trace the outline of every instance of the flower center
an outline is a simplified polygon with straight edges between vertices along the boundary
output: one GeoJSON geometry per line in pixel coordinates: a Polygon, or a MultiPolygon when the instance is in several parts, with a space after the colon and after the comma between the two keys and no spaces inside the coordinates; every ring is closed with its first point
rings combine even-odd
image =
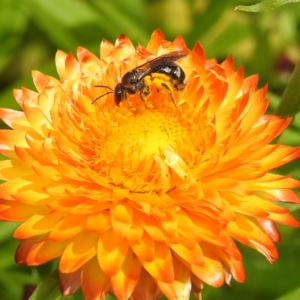
{"type": "Polygon", "coordinates": [[[125,104],[121,103],[120,107],[104,105],[86,120],[84,145],[88,145],[88,149],[93,149],[88,163],[90,168],[98,174],[97,176],[105,177],[110,183],[118,187],[124,188],[132,192],[145,193],[152,191],[159,191],[166,192],[177,186],[181,186],[198,179],[202,174],[201,170],[202,162],[207,163],[208,158],[205,154],[214,142],[215,138],[213,123],[203,118],[201,113],[195,114],[192,106],[189,110],[175,107],[172,102],[161,101],[151,102],[152,108],[147,107],[139,98],[138,106],[131,109],[125,104]]]}
{"type": "Polygon", "coordinates": [[[161,112],[145,109],[140,113],[138,113],[128,118],[122,120],[123,124],[119,124],[118,128],[114,131],[107,141],[107,145],[109,149],[117,149],[121,146],[125,152],[125,159],[131,157],[133,153],[137,152],[140,159],[144,157],[159,154],[161,150],[168,149],[175,149],[177,144],[186,138],[186,129],[179,123],[177,115],[165,114],[161,112]]]}

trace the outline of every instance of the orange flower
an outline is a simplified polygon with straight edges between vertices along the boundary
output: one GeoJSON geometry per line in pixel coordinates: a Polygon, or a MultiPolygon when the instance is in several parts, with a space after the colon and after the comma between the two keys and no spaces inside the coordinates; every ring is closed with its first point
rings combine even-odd
{"type": "Polygon", "coordinates": [[[218,287],[234,278],[241,283],[245,278],[242,257],[234,241],[250,246],[263,254],[272,263],[278,256],[274,243],[280,241],[275,222],[297,227],[298,223],[287,210],[274,202],[300,203],[300,198],[291,190],[300,186],[300,182],[290,177],[273,174],[269,171],[300,157],[300,149],[270,142],[286,128],[291,120],[264,114],[269,103],[265,101],[266,87],[256,91],[257,75],[244,79],[242,67],[235,72],[232,57],[219,64],[214,60],[207,61],[199,42],[191,51],[187,49],[183,39],[179,37],[172,42],[165,41],[161,31],[155,31],[146,48],[139,46],[135,49],[127,37],[121,36],[114,45],[104,40],[101,46],[101,60],[83,48],[78,49],[78,62],[72,55],[58,51],[56,59],[59,80],[34,71],[33,77],[37,93],[24,88],[13,93],[24,112],[1,109],[1,118],[14,130],[1,130],[1,153],[8,158],[1,162],[1,178],[6,181],[1,187],[0,216],[2,220],[23,222],[13,236],[21,241],[15,257],[18,264],[39,265],[58,257],[61,289],[64,295],[72,294],[81,286],[87,300],[103,299],[107,293],[112,293],[119,299],[155,299],[163,293],[168,299],[189,299],[191,292],[200,300],[203,283],[218,287]],[[113,89],[125,73],[145,62],[172,51],[187,51],[187,55],[177,61],[186,74],[187,84],[183,90],[174,91],[174,104],[168,91],[151,83],[149,95],[144,104],[138,92],[128,95],[128,103],[123,101],[117,106],[111,93],[91,103],[95,99],[110,90],[96,85],[106,85],[113,89]]]}

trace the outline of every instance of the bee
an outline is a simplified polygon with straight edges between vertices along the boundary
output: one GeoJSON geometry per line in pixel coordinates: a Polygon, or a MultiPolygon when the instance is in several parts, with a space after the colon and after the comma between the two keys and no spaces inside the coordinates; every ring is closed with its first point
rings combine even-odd
{"type": "Polygon", "coordinates": [[[186,77],[184,72],[181,67],[174,62],[188,55],[187,51],[174,51],[160,56],[141,65],[140,65],[124,74],[120,83],[117,84],[114,89],[107,86],[97,85],[94,87],[104,87],[110,90],[92,101],[92,104],[108,94],[114,94],[114,99],[117,106],[123,99],[130,105],[131,105],[128,99],[128,95],[132,95],[136,93],[140,93],[141,98],[144,102],[146,98],[150,93],[150,86],[154,86],[158,89],[164,90],[169,94],[171,99],[175,106],[176,106],[173,93],[184,89],[186,85],[186,77]]]}

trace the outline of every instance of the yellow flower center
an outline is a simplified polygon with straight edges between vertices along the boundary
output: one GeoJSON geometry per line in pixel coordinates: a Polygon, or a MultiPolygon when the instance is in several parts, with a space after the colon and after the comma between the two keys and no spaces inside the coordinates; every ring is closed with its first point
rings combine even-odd
{"type": "Polygon", "coordinates": [[[124,145],[123,152],[124,150],[128,159],[135,152],[139,153],[139,157],[142,158],[146,156],[159,154],[162,149],[175,149],[178,143],[186,139],[187,135],[186,130],[178,120],[177,115],[165,114],[161,112],[146,109],[141,112],[143,113],[138,113],[125,120],[123,124],[117,128],[107,140],[107,147],[110,149],[118,149],[119,145],[124,145]]]}
{"type": "Polygon", "coordinates": [[[200,177],[202,162],[207,162],[206,151],[211,143],[210,139],[215,136],[213,125],[200,112],[194,113],[194,107],[175,107],[167,93],[162,97],[153,97],[145,104],[138,96],[130,98],[131,108],[124,102],[118,107],[114,105],[110,106],[106,101],[102,107],[97,105],[96,114],[90,115],[85,125],[86,130],[85,134],[87,139],[84,143],[89,145],[88,149],[93,149],[94,154],[89,162],[89,167],[117,187],[125,188],[133,192],[146,193],[154,190],[167,192],[177,186],[186,185],[200,177]],[[193,175],[195,164],[197,169],[193,175]]]}

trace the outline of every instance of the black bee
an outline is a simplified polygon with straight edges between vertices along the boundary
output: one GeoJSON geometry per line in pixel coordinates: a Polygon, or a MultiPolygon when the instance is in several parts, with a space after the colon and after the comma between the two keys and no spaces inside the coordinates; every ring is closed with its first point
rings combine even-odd
{"type": "Polygon", "coordinates": [[[173,92],[175,91],[183,90],[186,84],[186,79],[185,74],[181,67],[174,62],[188,55],[187,51],[175,51],[173,52],[167,53],[145,63],[129,71],[122,77],[121,82],[116,85],[114,89],[107,86],[97,85],[95,87],[104,87],[110,89],[106,94],[101,95],[92,101],[92,105],[98,100],[108,94],[114,94],[115,103],[118,105],[123,99],[130,105],[126,95],[139,92],[143,101],[150,93],[150,86],[155,86],[159,89],[161,89],[169,93],[170,97],[175,105],[173,92]]]}

